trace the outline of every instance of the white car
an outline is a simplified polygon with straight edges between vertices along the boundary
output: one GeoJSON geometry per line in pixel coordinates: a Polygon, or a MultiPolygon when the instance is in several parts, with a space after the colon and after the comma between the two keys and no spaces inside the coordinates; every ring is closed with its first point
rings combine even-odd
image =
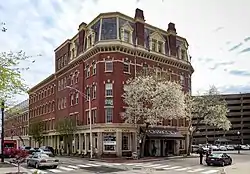
{"type": "Polygon", "coordinates": [[[220,150],[218,146],[212,145],[211,148],[213,151],[217,151],[220,150]]]}
{"type": "Polygon", "coordinates": [[[228,145],[226,146],[227,150],[234,150],[235,149],[233,145],[228,145]]]}
{"type": "Polygon", "coordinates": [[[41,153],[37,152],[39,153],[34,153],[33,155],[28,158],[27,159],[27,164],[28,168],[30,166],[34,167],[38,169],[42,167],[51,167],[55,169],[59,164],[59,160],[48,156],[49,155],[41,153]]]}
{"type": "Polygon", "coordinates": [[[249,150],[250,149],[249,146],[243,145],[241,145],[241,149],[244,150],[249,150]]]}
{"type": "Polygon", "coordinates": [[[221,146],[219,147],[220,151],[226,151],[227,149],[227,147],[225,146],[221,146]]]}

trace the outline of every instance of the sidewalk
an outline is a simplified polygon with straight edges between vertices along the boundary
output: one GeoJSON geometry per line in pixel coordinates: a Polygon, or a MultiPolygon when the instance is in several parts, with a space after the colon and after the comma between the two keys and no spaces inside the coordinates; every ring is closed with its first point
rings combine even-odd
{"type": "MultiPolygon", "coordinates": [[[[7,174],[12,172],[13,173],[18,171],[17,165],[8,163],[9,162],[3,162],[5,163],[0,163],[0,173],[3,174],[7,174]]],[[[20,168],[20,172],[23,172],[23,174],[32,174],[25,169],[26,168],[21,167],[20,168]]]]}
{"type": "Polygon", "coordinates": [[[245,162],[247,163],[241,163],[226,167],[225,168],[225,174],[248,174],[250,173],[249,169],[250,171],[250,162],[245,162]]]}
{"type": "Polygon", "coordinates": [[[164,157],[147,157],[136,160],[135,160],[131,158],[121,157],[123,158],[107,158],[95,159],[85,158],[74,156],[58,156],[58,158],[76,159],[79,159],[93,161],[103,162],[114,163],[135,163],[148,162],[162,160],[180,159],[183,158],[195,158],[200,156],[197,154],[192,154],[189,156],[185,156],[187,155],[182,156],[178,156],[164,157]]]}

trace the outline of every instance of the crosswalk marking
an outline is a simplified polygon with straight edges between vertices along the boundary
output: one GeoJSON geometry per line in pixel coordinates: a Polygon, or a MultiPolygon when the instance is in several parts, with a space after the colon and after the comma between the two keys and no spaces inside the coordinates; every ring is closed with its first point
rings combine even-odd
{"type": "Polygon", "coordinates": [[[48,171],[56,173],[61,173],[63,171],[56,169],[48,169],[48,171]]]}
{"type": "Polygon", "coordinates": [[[168,165],[162,165],[164,166],[160,166],[152,167],[155,169],[162,169],[170,166],[168,165]]]}
{"type": "Polygon", "coordinates": [[[197,169],[186,171],[190,173],[199,172],[205,170],[204,168],[200,168],[198,169],[197,169]]]}
{"type": "Polygon", "coordinates": [[[182,166],[175,166],[171,167],[163,168],[165,170],[169,170],[179,168],[182,166]]]}
{"type": "Polygon", "coordinates": [[[67,167],[75,169],[78,169],[80,167],[69,165],[67,167]]]}
{"type": "Polygon", "coordinates": [[[210,171],[202,172],[202,174],[210,174],[220,171],[218,170],[208,170],[210,171]]]}
{"type": "Polygon", "coordinates": [[[61,166],[58,167],[58,168],[63,170],[70,171],[74,170],[74,169],[61,166]]]}
{"type": "Polygon", "coordinates": [[[46,174],[47,172],[41,170],[35,169],[30,169],[30,170],[32,173],[37,171],[38,174],[46,174]]]}
{"type": "Polygon", "coordinates": [[[82,165],[76,165],[83,168],[91,167],[92,166],[82,165]]]}
{"type": "Polygon", "coordinates": [[[159,166],[162,164],[152,164],[154,165],[144,166],[145,167],[149,167],[147,168],[159,166]]]}
{"type": "Polygon", "coordinates": [[[190,167],[183,167],[185,168],[174,169],[177,171],[181,171],[190,170],[192,168],[190,167]]]}
{"type": "Polygon", "coordinates": [[[90,163],[86,165],[96,167],[102,166],[100,165],[90,163]]]}

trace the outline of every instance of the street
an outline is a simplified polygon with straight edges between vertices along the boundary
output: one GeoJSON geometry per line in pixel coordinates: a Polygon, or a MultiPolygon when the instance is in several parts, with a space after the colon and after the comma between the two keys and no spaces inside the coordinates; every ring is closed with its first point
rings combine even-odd
{"type": "MultiPolygon", "coordinates": [[[[191,158],[183,158],[164,160],[154,161],[150,162],[136,163],[136,161],[128,163],[112,163],[93,161],[89,161],[86,159],[62,157],[58,157],[61,162],[57,169],[42,169],[38,170],[33,168],[27,168],[26,163],[21,166],[26,168],[30,171],[33,172],[37,170],[39,174],[52,174],[59,173],[64,174],[69,173],[80,174],[87,173],[85,174],[101,173],[105,173],[103,174],[110,173],[116,174],[129,173],[154,173],[158,174],[162,173],[167,174],[184,174],[188,173],[199,174],[216,174],[223,169],[223,167],[211,166],[207,166],[204,161],[203,165],[199,165],[199,160],[197,157],[191,158]]],[[[232,152],[226,152],[233,158],[233,162],[232,166],[250,160],[250,151],[245,151],[238,155],[236,151],[232,152]]]]}

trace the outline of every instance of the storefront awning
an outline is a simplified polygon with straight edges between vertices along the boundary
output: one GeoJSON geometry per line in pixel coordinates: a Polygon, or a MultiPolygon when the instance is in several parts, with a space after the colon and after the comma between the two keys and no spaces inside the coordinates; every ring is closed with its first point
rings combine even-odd
{"type": "Polygon", "coordinates": [[[150,138],[154,138],[169,139],[185,139],[185,138],[179,131],[171,129],[165,129],[153,128],[149,128],[145,130],[146,135],[150,138]]]}

